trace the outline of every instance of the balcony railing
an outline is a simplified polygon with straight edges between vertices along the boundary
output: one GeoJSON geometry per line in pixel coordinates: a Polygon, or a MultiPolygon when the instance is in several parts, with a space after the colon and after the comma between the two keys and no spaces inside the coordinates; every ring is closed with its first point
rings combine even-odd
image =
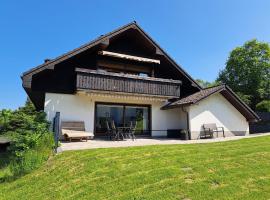
{"type": "Polygon", "coordinates": [[[76,81],[77,90],[87,90],[115,92],[128,93],[159,96],[176,97],[180,97],[180,90],[181,80],[176,80],[164,79],[148,77],[142,77],[134,75],[130,75],[119,73],[102,72],[97,70],[92,70],[86,69],[76,68],[77,77],[76,81]]]}

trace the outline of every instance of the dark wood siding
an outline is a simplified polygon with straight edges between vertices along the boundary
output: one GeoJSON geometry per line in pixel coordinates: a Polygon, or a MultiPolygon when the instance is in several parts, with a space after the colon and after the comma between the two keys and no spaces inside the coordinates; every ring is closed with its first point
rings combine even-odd
{"type": "MultiPolygon", "coordinates": [[[[74,71],[76,67],[95,70],[101,68],[119,68],[127,73],[136,72],[151,73],[150,76],[163,79],[182,80],[181,91],[181,98],[199,91],[200,89],[193,81],[189,75],[174,62],[158,45],[153,42],[151,38],[146,35],[134,22],[119,29],[100,37],[93,41],[65,54],[58,57],[33,69],[28,71],[23,74],[23,86],[31,100],[32,100],[38,109],[43,109],[44,103],[44,97],[46,92],[64,93],[73,94],[76,90],[77,75],[74,71]],[[130,61],[125,61],[121,58],[121,62],[113,63],[112,61],[110,64],[100,62],[100,56],[97,52],[102,50],[154,59],[160,60],[160,64],[157,66],[130,61]],[[39,94],[43,94],[40,98],[39,94]]],[[[154,86],[148,89],[152,92],[155,88],[154,86]]],[[[106,57],[102,56],[102,60],[106,57]]]]}
{"type": "Polygon", "coordinates": [[[179,81],[160,79],[146,79],[139,77],[135,77],[123,75],[124,76],[118,75],[112,75],[113,73],[106,74],[102,74],[97,72],[95,73],[93,69],[90,73],[79,71],[77,71],[77,81],[76,83],[77,89],[108,91],[116,92],[131,93],[142,94],[162,96],[176,97],[180,97],[180,88],[181,82],[179,81]]]}

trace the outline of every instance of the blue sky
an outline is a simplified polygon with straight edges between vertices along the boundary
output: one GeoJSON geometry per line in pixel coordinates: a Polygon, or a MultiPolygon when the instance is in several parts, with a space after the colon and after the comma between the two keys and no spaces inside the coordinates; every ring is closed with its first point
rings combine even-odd
{"type": "Polygon", "coordinates": [[[164,49],[193,77],[211,81],[215,80],[219,71],[223,68],[229,53],[235,47],[241,45],[246,41],[255,38],[261,41],[270,42],[270,0],[213,0],[195,1],[173,0],[155,1],[145,0],[127,1],[117,0],[111,1],[107,0],[101,1],[73,0],[48,0],[44,1],[28,0],[23,1],[3,0],[0,4],[0,102],[0,109],[5,108],[14,109],[23,104],[26,98],[26,94],[22,88],[20,76],[23,72],[43,62],[44,58],[53,58],[63,53],[73,49],[97,37],[123,25],[135,20],[164,49]]]}

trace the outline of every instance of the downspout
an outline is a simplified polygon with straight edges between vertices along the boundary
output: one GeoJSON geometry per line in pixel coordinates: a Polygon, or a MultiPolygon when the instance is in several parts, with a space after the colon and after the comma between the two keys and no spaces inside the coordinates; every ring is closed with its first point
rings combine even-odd
{"type": "Polygon", "coordinates": [[[186,119],[187,124],[187,128],[189,140],[191,140],[191,136],[189,124],[189,114],[187,110],[182,106],[183,107],[181,107],[183,112],[187,114],[186,115],[187,121],[186,119]]]}

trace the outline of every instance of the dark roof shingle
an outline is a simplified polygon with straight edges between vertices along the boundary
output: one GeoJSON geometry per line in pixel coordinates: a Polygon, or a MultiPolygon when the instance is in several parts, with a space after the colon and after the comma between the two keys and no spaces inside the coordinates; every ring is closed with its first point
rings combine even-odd
{"type": "Polygon", "coordinates": [[[216,86],[203,89],[200,91],[193,94],[177,100],[173,102],[168,103],[170,104],[165,105],[165,107],[169,107],[178,106],[186,104],[192,104],[197,102],[209,96],[210,95],[222,90],[225,89],[225,85],[218,85],[220,86],[216,86]]]}
{"type": "Polygon", "coordinates": [[[259,121],[260,117],[233,92],[227,85],[218,85],[220,86],[216,86],[203,89],[200,91],[192,94],[183,98],[174,100],[169,102],[160,109],[170,109],[183,106],[197,103],[213,94],[220,93],[241,113],[245,116],[247,120],[251,122],[254,121],[259,121]]]}

